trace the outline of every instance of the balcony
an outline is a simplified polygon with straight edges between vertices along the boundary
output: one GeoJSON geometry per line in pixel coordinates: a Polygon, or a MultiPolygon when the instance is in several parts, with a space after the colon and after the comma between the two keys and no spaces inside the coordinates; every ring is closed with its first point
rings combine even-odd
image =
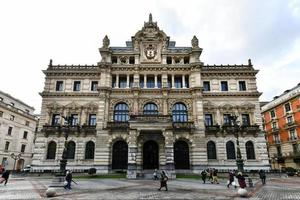
{"type": "Polygon", "coordinates": [[[272,133],[278,133],[279,132],[279,128],[277,127],[272,127],[271,132],[272,133]]]}
{"type": "Polygon", "coordinates": [[[174,130],[192,130],[190,129],[194,128],[194,122],[173,122],[173,123],[172,125],[174,130]]]}
{"type": "Polygon", "coordinates": [[[129,122],[115,121],[113,122],[107,122],[107,129],[116,130],[126,130],[124,131],[128,130],[129,126],[129,122]]]}
{"type": "Polygon", "coordinates": [[[228,133],[233,133],[234,135],[235,131],[235,127],[231,125],[225,124],[222,126],[222,131],[228,133]]]}
{"type": "Polygon", "coordinates": [[[247,133],[254,134],[258,133],[260,130],[258,125],[242,125],[241,127],[242,131],[247,133]]]}
{"type": "Polygon", "coordinates": [[[205,126],[205,132],[208,134],[217,134],[221,129],[220,130],[220,125],[213,125],[209,126],[205,126]]]}
{"type": "Polygon", "coordinates": [[[60,133],[62,132],[61,127],[59,124],[57,125],[44,125],[41,131],[42,132],[43,132],[48,135],[51,134],[60,133]]]}
{"type": "Polygon", "coordinates": [[[297,125],[298,124],[294,121],[293,121],[291,122],[290,122],[286,124],[285,124],[284,128],[286,129],[290,129],[296,127],[297,125]]]}
{"type": "Polygon", "coordinates": [[[144,115],[131,115],[130,117],[130,121],[149,122],[171,122],[172,120],[172,119],[171,115],[146,115],[142,114],[144,115]]]}
{"type": "Polygon", "coordinates": [[[298,140],[298,137],[296,136],[291,136],[287,139],[290,141],[294,141],[298,140]]]}
{"type": "Polygon", "coordinates": [[[73,134],[75,133],[79,134],[83,132],[83,133],[88,134],[95,134],[96,132],[96,126],[84,125],[80,126],[80,125],[69,126],[63,125],[44,125],[41,131],[42,132],[47,136],[50,134],[55,134],[55,133],[59,134],[64,133],[69,133],[73,134]]]}
{"type": "Polygon", "coordinates": [[[84,132],[86,134],[95,134],[96,132],[96,125],[83,125],[81,126],[82,132],[84,132]]]}
{"type": "Polygon", "coordinates": [[[282,142],[278,139],[276,139],[275,141],[274,139],[274,144],[280,144],[282,142]]]}

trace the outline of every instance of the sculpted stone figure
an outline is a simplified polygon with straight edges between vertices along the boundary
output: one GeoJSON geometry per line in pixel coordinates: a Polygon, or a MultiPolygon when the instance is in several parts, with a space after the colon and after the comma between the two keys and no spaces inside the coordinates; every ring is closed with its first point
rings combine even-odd
{"type": "Polygon", "coordinates": [[[192,47],[195,48],[199,48],[199,42],[196,36],[195,35],[191,41],[192,47]]]}
{"type": "Polygon", "coordinates": [[[108,37],[107,36],[106,34],[105,37],[103,39],[103,44],[102,48],[108,48],[109,44],[110,44],[110,41],[108,37]]]}

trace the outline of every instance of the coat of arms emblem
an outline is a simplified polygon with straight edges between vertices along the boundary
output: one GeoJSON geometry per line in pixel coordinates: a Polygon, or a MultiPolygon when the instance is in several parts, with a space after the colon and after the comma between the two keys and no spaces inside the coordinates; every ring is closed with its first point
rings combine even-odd
{"type": "Polygon", "coordinates": [[[151,45],[149,45],[145,50],[145,54],[148,59],[152,59],[156,56],[157,52],[157,50],[151,45]]]}

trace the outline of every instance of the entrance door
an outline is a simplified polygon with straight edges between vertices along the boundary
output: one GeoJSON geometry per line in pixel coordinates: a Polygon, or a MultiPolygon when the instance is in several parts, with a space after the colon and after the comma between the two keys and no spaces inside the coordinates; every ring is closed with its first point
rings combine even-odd
{"type": "Polygon", "coordinates": [[[23,169],[24,165],[24,159],[19,159],[17,162],[16,170],[19,171],[22,169],[23,169]]]}
{"type": "Polygon", "coordinates": [[[188,144],[184,141],[177,141],[174,145],[174,155],[175,169],[190,169],[189,154],[189,148],[188,144]]]}
{"type": "Polygon", "coordinates": [[[126,142],[124,141],[118,141],[113,144],[112,161],[112,169],[119,170],[127,170],[128,151],[128,146],[126,142]]]}
{"type": "Polygon", "coordinates": [[[143,169],[158,169],[159,167],[159,150],[158,145],[156,142],[152,141],[148,141],[144,143],[143,150],[143,169]]]}

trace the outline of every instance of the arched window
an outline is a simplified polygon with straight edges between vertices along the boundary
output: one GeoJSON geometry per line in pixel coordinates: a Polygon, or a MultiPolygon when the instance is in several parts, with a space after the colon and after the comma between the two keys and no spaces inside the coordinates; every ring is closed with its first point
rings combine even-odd
{"type": "Polygon", "coordinates": [[[47,151],[47,155],[46,159],[55,159],[56,151],[56,145],[57,147],[56,142],[52,141],[50,142],[49,142],[47,151]]]}
{"type": "Polygon", "coordinates": [[[247,141],[246,144],[246,151],[247,159],[255,159],[255,155],[254,146],[252,141],[247,141]]]}
{"type": "Polygon", "coordinates": [[[216,152],[216,146],[214,142],[213,141],[209,141],[207,144],[207,155],[208,159],[217,159],[216,152]]]}
{"type": "Polygon", "coordinates": [[[75,151],[76,145],[74,141],[69,141],[67,144],[67,159],[74,159],[75,157],[75,151]]]}
{"type": "Polygon", "coordinates": [[[114,113],[114,121],[120,121],[124,122],[129,120],[129,112],[128,105],[125,103],[119,103],[115,106],[114,113]]]}
{"type": "Polygon", "coordinates": [[[86,143],[85,154],[85,159],[94,159],[95,143],[92,141],[90,141],[86,143]]]}
{"type": "Polygon", "coordinates": [[[234,144],[232,141],[228,141],[226,144],[227,159],[236,159],[235,149],[235,145],[234,144]]]}
{"type": "Polygon", "coordinates": [[[144,106],[143,113],[143,114],[148,115],[157,115],[158,113],[158,109],[156,104],[152,103],[148,103],[144,106]]]}
{"type": "Polygon", "coordinates": [[[182,103],[177,103],[173,106],[172,113],[173,122],[187,122],[188,118],[187,110],[186,106],[182,103]]]}

